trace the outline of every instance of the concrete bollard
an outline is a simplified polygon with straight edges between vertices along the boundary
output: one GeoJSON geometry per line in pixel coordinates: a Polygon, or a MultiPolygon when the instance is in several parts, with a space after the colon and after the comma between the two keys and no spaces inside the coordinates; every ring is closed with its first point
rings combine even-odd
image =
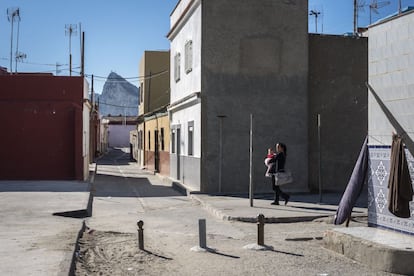
{"type": "Polygon", "coordinates": [[[141,220],[137,222],[138,230],[138,246],[140,250],[144,250],[144,235],[143,231],[145,230],[143,228],[144,222],[141,220]]]}
{"type": "Polygon", "coordinates": [[[257,240],[257,244],[261,246],[264,246],[264,222],[265,218],[263,214],[259,214],[257,218],[257,227],[258,233],[257,240]]]}
{"type": "Polygon", "coordinates": [[[206,249],[207,248],[206,241],[206,220],[204,219],[199,219],[199,244],[200,248],[206,249]]]}

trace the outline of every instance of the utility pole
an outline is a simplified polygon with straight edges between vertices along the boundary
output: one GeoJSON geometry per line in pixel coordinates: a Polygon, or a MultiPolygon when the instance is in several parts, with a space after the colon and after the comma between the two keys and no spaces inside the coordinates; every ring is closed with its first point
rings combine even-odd
{"type": "Polygon", "coordinates": [[[72,74],[72,63],[71,46],[71,39],[72,35],[76,35],[77,31],[77,25],[75,24],[66,24],[65,27],[65,35],[68,35],[69,37],[69,67],[70,77],[72,74]]]}
{"type": "Polygon", "coordinates": [[[84,43],[85,37],[85,33],[83,32],[82,31],[81,42],[82,40],[81,45],[81,72],[80,70],[81,76],[84,76],[84,50],[85,46],[84,43]]]}
{"type": "Polygon", "coordinates": [[[94,101],[94,76],[92,73],[91,80],[91,97],[92,109],[93,111],[94,101]]]}
{"type": "Polygon", "coordinates": [[[17,73],[17,63],[19,59],[24,57],[24,54],[22,54],[20,55],[18,51],[19,39],[19,29],[21,19],[20,16],[20,12],[18,8],[17,11],[17,33],[16,44],[15,61],[15,73],[17,73]]]}
{"type": "MultiPolygon", "coordinates": [[[[15,20],[19,22],[20,20],[20,13],[19,8],[8,8],[7,11],[8,20],[11,24],[11,30],[10,49],[10,73],[14,72],[13,71],[12,69],[13,55],[13,36],[14,24],[13,24],[15,20]]],[[[16,51],[17,53],[17,50],[16,51]]]]}
{"type": "Polygon", "coordinates": [[[250,117],[250,123],[249,142],[249,195],[250,207],[253,207],[254,196],[253,171],[253,115],[251,112],[250,117]]]}
{"type": "Polygon", "coordinates": [[[83,35],[82,31],[82,27],[81,22],[78,23],[79,29],[79,43],[80,43],[79,45],[80,49],[79,47],[80,51],[80,65],[81,63],[80,67],[82,67],[82,38],[83,40],[82,33],[83,35]]]}
{"type": "Polygon", "coordinates": [[[356,35],[358,31],[357,29],[357,25],[358,11],[358,0],[354,0],[354,17],[353,21],[354,29],[354,35],[356,35]]]}
{"type": "Polygon", "coordinates": [[[309,14],[309,15],[314,16],[315,16],[315,33],[319,32],[317,30],[317,19],[318,17],[321,13],[319,11],[315,10],[311,10],[309,14]]]}
{"type": "Polygon", "coordinates": [[[318,178],[319,196],[319,203],[322,203],[322,187],[321,166],[322,162],[321,157],[321,114],[319,113],[318,112],[317,117],[318,143],[318,178]]]}

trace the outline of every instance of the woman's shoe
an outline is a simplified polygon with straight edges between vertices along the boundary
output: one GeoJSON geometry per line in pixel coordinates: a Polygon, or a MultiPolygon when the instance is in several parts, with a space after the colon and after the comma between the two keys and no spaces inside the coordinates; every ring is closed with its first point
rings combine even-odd
{"type": "Polygon", "coordinates": [[[274,201],[270,204],[273,205],[279,205],[279,202],[274,201]]]}

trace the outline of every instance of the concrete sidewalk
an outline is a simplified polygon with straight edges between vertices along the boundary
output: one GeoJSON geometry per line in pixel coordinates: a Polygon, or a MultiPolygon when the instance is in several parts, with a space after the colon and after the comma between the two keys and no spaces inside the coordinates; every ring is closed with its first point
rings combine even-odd
{"type": "MultiPolygon", "coordinates": [[[[320,204],[318,194],[291,194],[290,200],[286,206],[280,201],[281,206],[270,205],[272,199],[271,195],[265,196],[256,196],[251,207],[249,198],[245,196],[219,196],[187,192],[189,196],[198,202],[213,215],[224,220],[248,222],[257,222],[257,214],[264,214],[267,223],[282,223],[311,221],[317,219],[321,219],[328,223],[333,223],[333,219],[342,196],[342,194],[337,193],[323,194],[320,204]]],[[[393,231],[369,227],[347,227],[339,226],[328,231],[324,235],[324,246],[329,249],[368,266],[372,268],[392,273],[407,275],[414,275],[414,236],[398,233],[393,231]]],[[[352,217],[367,217],[367,195],[363,193],[359,198],[353,210],[352,217]]]]}
{"type": "Polygon", "coordinates": [[[0,181],[0,245],[0,275],[68,275],[70,271],[78,235],[83,226],[83,220],[89,200],[89,190],[88,183],[73,181],[0,181]]]}
{"type": "MultiPolygon", "coordinates": [[[[280,205],[271,205],[272,200],[270,195],[257,196],[253,201],[253,207],[250,207],[250,201],[248,197],[244,196],[215,196],[203,194],[190,194],[191,198],[198,201],[205,208],[210,212],[219,218],[226,220],[240,221],[245,222],[255,222],[259,213],[264,215],[267,223],[282,223],[308,221],[320,218],[331,218],[335,215],[338,204],[341,198],[341,194],[327,194],[323,195],[321,204],[319,201],[319,195],[315,194],[292,194],[287,205],[284,205],[284,201],[280,201],[280,205]]],[[[359,203],[353,210],[352,216],[367,216],[367,209],[363,207],[364,203],[359,203]]]]}

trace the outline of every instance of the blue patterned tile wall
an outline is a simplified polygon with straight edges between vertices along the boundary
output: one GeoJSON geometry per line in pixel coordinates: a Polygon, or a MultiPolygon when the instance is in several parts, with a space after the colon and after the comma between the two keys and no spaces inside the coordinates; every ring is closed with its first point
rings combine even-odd
{"type": "MultiPolygon", "coordinates": [[[[370,168],[368,180],[368,222],[370,226],[386,228],[396,231],[414,235],[414,202],[410,202],[411,217],[406,219],[397,217],[388,211],[388,181],[390,169],[390,160],[391,146],[369,146],[369,168],[370,168]]],[[[410,173],[413,184],[414,182],[414,158],[407,149],[406,151],[406,155],[409,166],[410,173]]]]}

